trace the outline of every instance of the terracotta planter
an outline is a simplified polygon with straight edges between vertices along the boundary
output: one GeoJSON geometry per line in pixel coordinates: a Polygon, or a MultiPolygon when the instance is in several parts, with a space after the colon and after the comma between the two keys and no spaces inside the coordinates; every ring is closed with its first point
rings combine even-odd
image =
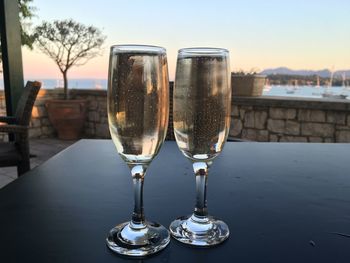
{"type": "Polygon", "coordinates": [[[74,140],[79,139],[83,129],[86,118],[88,100],[49,100],[46,102],[46,106],[50,122],[56,130],[58,134],[58,138],[64,140],[74,140]]]}
{"type": "Polygon", "coordinates": [[[232,74],[231,77],[232,95],[235,96],[260,96],[262,95],[266,77],[263,75],[236,75],[232,74]]]}

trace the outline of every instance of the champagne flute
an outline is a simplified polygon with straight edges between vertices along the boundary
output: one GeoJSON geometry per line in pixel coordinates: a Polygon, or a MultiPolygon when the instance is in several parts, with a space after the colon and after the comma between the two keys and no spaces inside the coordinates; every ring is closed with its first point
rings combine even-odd
{"type": "Polygon", "coordinates": [[[170,226],[170,232],[175,239],[184,243],[196,246],[211,246],[219,244],[229,237],[229,227],[222,221],[208,215],[206,195],[208,171],[213,159],[220,154],[228,135],[230,122],[231,89],[230,84],[229,53],[226,49],[212,48],[188,48],[179,50],[176,71],[173,107],[174,131],[177,144],[182,153],[192,162],[196,181],[196,201],[193,215],[181,217],[172,222],[170,226]]]}
{"type": "Polygon", "coordinates": [[[117,225],[110,232],[107,238],[107,245],[112,251],[123,255],[141,257],[155,253],[166,247],[170,240],[170,236],[168,230],[160,224],[145,220],[143,206],[143,183],[147,168],[158,152],[165,138],[168,124],[169,106],[169,86],[166,50],[162,47],[138,45],[117,45],[111,47],[110,54],[107,103],[109,127],[112,139],[120,156],[127,164],[131,170],[134,192],[134,209],[131,221],[117,225]]]}

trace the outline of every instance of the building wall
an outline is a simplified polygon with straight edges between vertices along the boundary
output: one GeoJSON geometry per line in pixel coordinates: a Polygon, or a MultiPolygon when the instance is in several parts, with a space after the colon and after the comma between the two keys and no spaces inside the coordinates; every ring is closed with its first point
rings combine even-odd
{"type": "MultiPolygon", "coordinates": [[[[248,140],[266,142],[350,142],[350,101],[338,101],[334,100],[276,97],[233,97],[232,102],[232,114],[230,134],[230,138],[237,138],[248,140]]],[[[87,99],[89,103],[87,117],[83,137],[88,138],[110,138],[108,127],[106,96],[106,90],[71,90],[71,98],[87,99]]],[[[41,90],[39,94],[33,110],[30,128],[30,138],[44,138],[56,136],[48,118],[45,103],[47,99],[62,98],[62,90],[41,90]]],[[[5,115],[4,94],[0,91],[0,114],[5,115]]],[[[6,140],[6,136],[0,134],[0,140],[6,140]]],[[[168,138],[173,138],[170,128],[168,138]]]]}

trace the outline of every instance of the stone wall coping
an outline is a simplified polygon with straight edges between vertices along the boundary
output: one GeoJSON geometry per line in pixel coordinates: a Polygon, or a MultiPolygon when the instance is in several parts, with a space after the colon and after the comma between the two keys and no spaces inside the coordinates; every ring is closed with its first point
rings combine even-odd
{"type": "Polygon", "coordinates": [[[350,111],[350,100],[341,100],[326,98],[319,99],[317,98],[288,97],[272,96],[250,97],[237,96],[232,96],[232,105],[249,106],[269,107],[288,108],[297,108],[308,109],[325,110],[346,111],[350,111]]]}
{"type": "MultiPolygon", "coordinates": [[[[341,100],[326,98],[319,99],[317,98],[290,97],[272,96],[248,97],[240,96],[232,96],[232,105],[251,106],[268,107],[308,109],[325,110],[346,111],[350,111],[350,100],[341,100]]],[[[70,89],[70,95],[73,97],[77,95],[80,96],[107,96],[107,90],[99,90],[77,89],[70,89]]],[[[42,89],[38,95],[38,99],[44,98],[48,95],[50,96],[54,95],[59,96],[61,95],[62,91],[61,89],[42,89]]],[[[0,98],[4,96],[2,89],[0,92],[0,98]]]]}

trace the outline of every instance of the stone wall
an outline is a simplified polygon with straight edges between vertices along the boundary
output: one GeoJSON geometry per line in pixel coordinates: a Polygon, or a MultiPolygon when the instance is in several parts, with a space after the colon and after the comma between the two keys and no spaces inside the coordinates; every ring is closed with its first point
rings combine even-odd
{"type": "MultiPolygon", "coordinates": [[[[104,90],[74,90],[70,93],[72,98],[83,99],[87,99],[89,102],[88,112],[87,116],[87,120],[85,124],[84,135],[82,135],[86,138],[110,138],[110,135],[108,127],[107,106],[107,92],[104,90]]],[[[169,126],[167,135],[167,139],[174,139],[174,136],[172,132],[173,128],[172,122],[172,118],[170,115],[169,122],[169,126]]],[[[172,103],[169,104],[172,106],[172,103]]],[[[172,82],[170,85],[172,86],[172,82]]]]}
{"type": "Polygon", "coordinates": [[[84,135],[82,135],[86,138],[110,138],[110,135],[108,127],[107,106],[107,94],[106,90],[73,90],[70,97],[78,99],[85,99],[89,101],[88,105],[87,120],[85,124],[84,135]]]}
{"type": "Polygon", "coordinates": [[[230,136],[247,140],[266,142],[350,142],[350,101],[344,100],[317,99],[303,98],[271,97],[234,97],[232,103],[232,119],[231,123],[230,136]]]}
{"type": "MultiPolygon", "coordinates": [[[[246,140],[269,142],[350,142],[350,101],[345,100],[315,99],[276,97],[264,97],[233,97],[232,102],[232,114],[230,134],[230,138],[238,138],[246,140]]],[[[83,98],[89,100],[88,112],[83,137],[86,138],[110,138],[108,127],[106,96],[106,90],[71,90],[71,98],[83,98]]],[[[51,125],[46,112],[45,103],[47,99],[58,98],[62,98],[62,90],[56,89],[54,90],[41,90],[39,94],[33,110],[30,128],[30,137],[35,138],[44,138],[56,136],[55,132],[51,125]]],[[[5,116],[4,94],[0,91],[0,114],[5,116]]],[[[167,138],[173,138],[170,128],[167,138]]],[[[0,140],[6,139],[3,134],[0,134],[0,140]]]]}
{"type": "MultiPolygon", "coordinates": [[[[71,90],[70,94],[72,98],[83,98],[88,100],[88,108],[87,119],[85,125],[83,137],[86,138],[110,138],[108,127],[106,97],[106,90],[71,90]]],[[[49,99],[63,99],[63,93],[62,89],[55,89],[53,90],[40,90],[32,112],[32,118],[30,124],[29,134],[31,138],[42,138],[55,137],[56,133],[49,120],[45,105],[45,102],[49,99]]],[[[6,115],[3,90],[0,93],[0,115],[6,115]]],[[[7,136],[0,134],[0,140],[6,140],[7,136]]]]}

